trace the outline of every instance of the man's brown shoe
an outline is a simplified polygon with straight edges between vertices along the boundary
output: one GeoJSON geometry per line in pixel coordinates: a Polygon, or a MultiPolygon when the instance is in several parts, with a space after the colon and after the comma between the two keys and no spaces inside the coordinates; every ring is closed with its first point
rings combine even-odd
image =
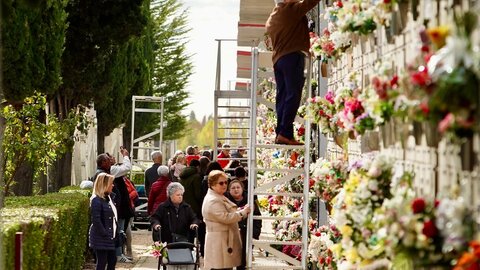
{"type": "Polygon", "coordinates": [[[275,140],[275,144],[290,145],[304,145],[303,143],[299,142],[294,139],[289,139],[281,135],[277,135],[277,136],[275,140]]]}

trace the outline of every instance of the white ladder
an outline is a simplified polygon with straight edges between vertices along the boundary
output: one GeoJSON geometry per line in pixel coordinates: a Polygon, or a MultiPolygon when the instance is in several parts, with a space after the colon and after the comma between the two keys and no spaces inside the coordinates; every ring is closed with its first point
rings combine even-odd
{"type": "MultiPolygon", "coordinates": [[[[309,210],[308,204],[309,200],[309,175],[311,128],[309,120],[305,120],[305,145],[300,146],[268,144],[257,144],[256,120],[257,116],[257,103],[263,103],[266,101],[262,98],[257,98],[257,89],[259,74],[259,54],[258,47],[252,47],[252,54],[251,100],[250,118],[250,135],[248,160],[249,172],[248,179],[249,177],[248,197],[249,205],[253,207],[255,196],[266,196],[270,195],[302,198],[303,202],[302,214],[301,217],[278,216],[256,216],[251,213],[248,218],[247,243],[247,269],[307,269],[308,232],[309,210]],[[302,222],[302,234],[301,241],[278,241],[273,238],[258,240],[253,239],[253,220],[271,221],[294,220],[302,222]],[[262,151],[268,151],[269,149],[296,150],[300,150],[304,152],[304,169],[277,168],[259,168],[257,165],[257,150],[262,151]],[[303,193],[274,193],[268,191],[277,185],[285,183],[300,176],[303,176],[303,193]],[[301,246],[302,257],[301,261],[291,257],[272,247],[272,245],[278,245],[282,246],[293,245],[301,246]],[[273,256],[284,262],[279,264],[273,260],[267,260],[267,263],[260,263],[253,258],[253,246],[263,249],[273,256]],[[280,173],[284,176],[270,182],[260,184],[257,180],[257,176],[259,172],[273,172],[280,173]]],[[[307,78],[306,82],[308,94],[307,97],[311,97],[311,75],[312,65],[310,57],[307,62],[307,78]]],[[[269,108],[274,107],[270,104],[266,104],[269,108]]]]}

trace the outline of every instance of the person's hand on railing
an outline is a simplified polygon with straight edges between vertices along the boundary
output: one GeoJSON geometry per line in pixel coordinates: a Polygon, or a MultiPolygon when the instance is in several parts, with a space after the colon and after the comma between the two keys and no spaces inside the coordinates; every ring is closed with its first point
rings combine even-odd
{"type": "Polygon", "coordinates": [[[190,227],[191,230],[196,230],[198,227],[198,225],[196,224],[191,224],[190,227]]]}
{"type": "Polygon", "coordinates": [[[162,225],[158,224],[154,226],[154,230],[156,230],[156,231],[160,230],[161,226],[162,225]]]}

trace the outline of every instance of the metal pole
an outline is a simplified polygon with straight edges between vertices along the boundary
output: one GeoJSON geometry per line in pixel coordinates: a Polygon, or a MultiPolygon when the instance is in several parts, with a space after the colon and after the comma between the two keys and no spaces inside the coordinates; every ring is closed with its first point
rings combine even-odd
{"type": "MultiPolygon", "coordinates": [[[[256,163],[256,120],[257,108],[256,95],[258,60],[258,48],[254,47],[252,49],[252,59],[251,82],[251,95],[250,130],[249,142],[248,163],[248,204],[252,207],[254,207],[254,189],[256,185],[257,180],[256,163]]],[[[247,269],[251,269],[252,265],[253,247],[252,243],[253,233],[253,209],[251,213],[248,217],[247,236],[246,242],[247,269]]]]}
{"type": "Polygon", "coordinates": [[[15,239],[15,270],[22,270],[23,266],[23,249],[22,245],[23,243],[23,233],[21,232],[16,232],[15,239]]]}
{"type": "Polygon", "coordinates": [[[161,114],[160,128],[160,132],[159,137],[160,135],[159,144],[159,150],[162,151],[163,138],[163,134],[164,118],[164,102],[165,98],[163,97],[162,97],[160,106],[161,114]]]}
{"type": "MultiPolygon", "coordinates": [[[[130,148],[131,154],[131,162],[133,166],[134,164],[134,156],[135,158],[134,149],[134,135],[135,119],[135,115],[136,97],[134,96],[132,96],[132,102],[131,127],[131,144],[130,148]]],[[[130,179],[133,179],[132,170],[130,170],[130,179]]],[[[137,158],[138,156],[138,149],[137,151],[137,158]]]]}
{"type": "MultiPolygon", "coordinates": [[[[302,223],[303,227],[302,232],[302,263],[303,269],[307,269],[307,255],[306,257],[308,246],[308,234],[309,200],[309,175],[310,155],[311,127],[309,118],[306,118],[305,125],[305,148],[304,167],[303,192],[303,200],[303,219],[302,223]]],[[[312,91],[311,83],[312,67],[312,61],[311,57],[308,57],[307,80],[307,97],[311,99],[312,91]]]]}
{"type": "Polygon", "coordinates": [[[213,151],[212,160],[216,161],[217,157],[218,124],[218,99],[217,94],[219,90],[220,92],[221,72],[221,44],[222,40],[215,40],[218,42],[217,51],[217,58],[216,77],[215,84],[214,105],[214,134],[213,151]]]}

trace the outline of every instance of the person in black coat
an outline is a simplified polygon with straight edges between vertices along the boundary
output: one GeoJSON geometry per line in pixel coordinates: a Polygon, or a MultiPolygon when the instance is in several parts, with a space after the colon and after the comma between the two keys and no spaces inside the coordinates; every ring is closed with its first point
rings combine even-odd
{"type": "Polygon", "coordinates": [[[191,242],[193,242],[194,234],[190,231],[197,228],[200,222],[189,204],[183,202],[183,194],[185,190],[181,184],[177,182],[171,182],[167,188],[168,200],[160,204],[154,213],[150,218],[152,228],[156,231],[160,230],[161,242],[165,242],[169,243],[174,242],[173,234],[183,236],[191,242]]]}
{"type": "MultiPolygon", "coordinates": [[[[248,202],[248,197],[242,182],[239,180],[233,180],[229,185],[226,197],[240,208],[244,207],[248,202]]],[[[242,248],[242,265],[237,267],[236,270],[241,270],[245,269],[246,263],[246,247],[247,225],[247,219],[242,219],[239,223],[240,232],[243,245],[242,248]]],[[[253,238],[258,240],[261,232],[262,224],[262,220],[253,220],[253,238]]],[[[254,216],[260,216],[261,214],[257,203],[255,200],[254,207],[254,216]]]]}
{"type": "Polygon", "coordinates": [[[96,257],[96,269],[105,270],[105,266],[109,270],[115,269],[116,262],[115,241],[118,235],[117,213],[111,197],[115,195],[112,191],[113,187],[114,176],[106,173],[99,173],[96,178],[90,205],[91,207],[91,221],[92,223],[89,230],[89,246],[95,251],[96,257]]]}
{"type": "Polygon", "coordinates": [[[161,151],[154,151],[151,153],[151,157],[154,163],[151,167],[146,170],[144,175],[145,183],[144,182],[145,186],[146,197],[148,198],[151,187],[156,180],[157,180],[159,176],[157,172],[160,165],[162,165],[163,158],[162,153],[161,151]]]}

